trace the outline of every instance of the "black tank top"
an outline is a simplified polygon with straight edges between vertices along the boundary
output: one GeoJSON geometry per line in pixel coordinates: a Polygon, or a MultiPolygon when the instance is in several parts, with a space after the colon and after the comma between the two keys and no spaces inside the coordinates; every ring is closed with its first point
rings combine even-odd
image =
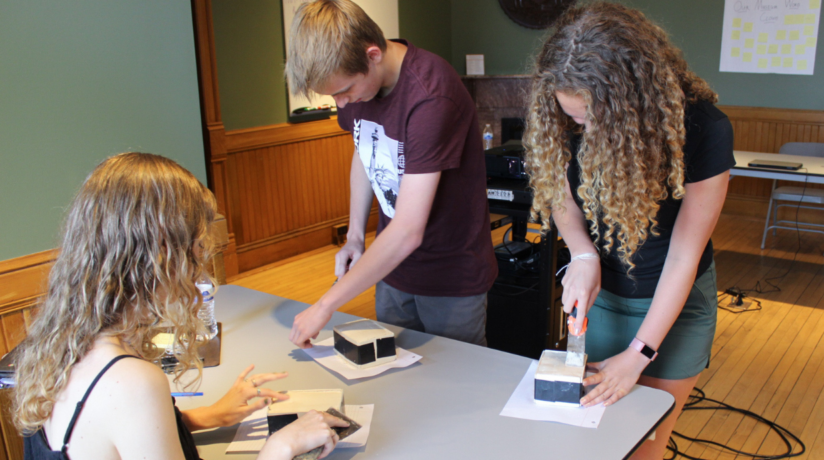
{"type": "MultiPolygon", "coordinates": [[[[32,435],[24,438],[24,460],[70,460],[67,454],[70,439],[77,420],[89,395],[104,373],[119,360],[126,358],[140,358],[130,355],[121,355],[112,359],[97,375],[76,407],[75,411],[66,431],[63,441],[63,445],[60,451],[51,451],[45,433],[42,428],[32,435]]],[[[176,406],[174,408],[178,432],[185,459],[190,460],[200,460],[192,435],[183,421],[181,413],[176,406]]],[[[172,400],[174,406],[174,397],[172,400]]]]}

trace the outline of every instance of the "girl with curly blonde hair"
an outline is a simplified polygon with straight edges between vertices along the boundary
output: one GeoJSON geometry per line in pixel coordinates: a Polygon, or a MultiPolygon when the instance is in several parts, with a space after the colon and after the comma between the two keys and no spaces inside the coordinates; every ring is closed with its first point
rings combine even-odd
{"type": "Polygon", "coordinates": [[[577,305],[574,327],[580,329],[588,315],[587,352],[597,374],[585,379],[585,385],[598,385],[580,401],[586,406],[615,403],[637,383],[670,391],[676,399],[676,409],[658,429],[656,440],[643,443],[634,458],[662,458],[670,432],[702,369],[708,366],[716,319],[715,273],[710,238],[724,203],[730,169],[735,163],[732,153],[732,127],[727,117],[713,105],[718,99],[706,82],[690,71],[679,50],[671,44],[665,32],[637,11],[615,4],[599,3],[568,9],[539,53],[532,82],[528,127],[525,139],[530,182],[534,192],[533,217],[548,229],[551,217],[573,256],[562,281],[564,310],[570,314],[577,305]]]}
{"type": "MultiPolygon", "coordinates": [[[[227,394],[214,405],[181,412],[174,405],[167,378],[154,362],[164,352],[151,344],[152,336],[171,327],[180,364],[176,370],[176,381],[188,369],[198,369],[196,384],[202,373],[195,339],[201,326],[196,314],[203,301],[194,281],[207,274],[204,268],[213,248],[206,232],[216,213],[215,197],[189,172],[169,159],[150,154],[124,153],[105,160],[88,177],[69,208],[60,253],[50,273],[48,291],[21,350],[16,366],[15,423],[24,434],[26,459],[129,459],[198,459],[190,430],[233,425],[268,403],[269,398],[284,399],[283,395],[256,385],[287,376],[283,374],[258,374],[248,377],[253,365],[244,371],[227,394]]],[[[323,444],[327,453],[334,447],[335,437],[329,426],[346,426],[345,421],[313,412],[271,436],[259,458],[287,459],[323,444]]]]}

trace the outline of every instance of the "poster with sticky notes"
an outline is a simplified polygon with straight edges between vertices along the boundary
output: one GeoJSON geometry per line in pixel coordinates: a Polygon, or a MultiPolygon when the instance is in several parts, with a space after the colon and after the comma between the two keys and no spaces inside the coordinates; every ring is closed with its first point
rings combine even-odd
{"type": "Polygon", "coordinates": [[[794,74],[799,75],[813,75],[821,15],[821,0],[725,0],[725,4],[720,64],[720,71],[729,72],[794,74]],[[769,54],[780,54],[784,56],[763,57],[753,58],[769,54]]]}

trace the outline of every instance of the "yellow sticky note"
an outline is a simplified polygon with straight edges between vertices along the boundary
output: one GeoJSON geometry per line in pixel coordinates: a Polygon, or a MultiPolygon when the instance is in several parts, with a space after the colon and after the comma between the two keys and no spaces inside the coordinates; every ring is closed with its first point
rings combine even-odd
{"type": "Polygon", "coordinates": [[[797,63],[797,69],[800,70],[806,70],[807,68],[807,61],[805,60],[798,60],[797,63]]]}
{"type": "Polygon", "coordinates": [[[791,68],[793,65],[793,58],[784,58],[783,61],[783,67],[787,68],[791,68]]]}
{"type": "Polygon", "coordinates": [[[758,45],[757,48],[757,54],[761,55],[766,54],[767,50],[767,46],[765,45],[758,45]]]}
{"type": "Polygon", "coordinates": [[[739,57],[740,55],[740,48],[736,47],[733,47],[731,50],[731,57],[739,57]]]}
{"type": "Polygon", "coordinates": [[[742,19],[740,18],[734,18],[733,21],[732,26],[738,28],[736,27],[741,27],[742,21],[742,19]]]}
{"type": "Polygon", "coordinates": [[[758,42],[761,43],[767,43],[768,41],[768,33],[759,33],[758,38],[758,42]]]}
{"type": "Polygon", "coordinates": [[[820,0],[810,0],[809,3],[809,8],[812,9],[819,9],[821,5],[821,4],[820,0]]]}
{"type": "Polygon", "coordinates": [[[815,15],[813,14],[805,14],[804,17],[804,24],[815,24],[815,15]]]}
{"type": "Polygon", "coordinates": [[[740,35],[741,31],[739,30],[733,30],[732,33],[731,37],[733,40],[737,40],[740,39],[740,35]]]}
{"type": "Polygon", "coordinates": [[[779,40],[785,40],[787,35],[786,32],[786,30],[778,30],[776,33],[776,39],[779,40]]]}
{"type": "Polygon", "coordinates": [[[745,40],[745,48],[753,48],[754,44],[754,39],[750,38],[746,39],[745,40]]]}
{"type": "Polygon", "coordinates": [[[743,53],[743,62],[752,62],[752,53],[750,52],[747,52],[743,53]]]}
{"type": "Polygon", "coordinates": [[[800,31],[796,30],[792,30],[794,31],[790,31],[790,40],[799,40],[800,38],[800,31]]]}
{"type": "Polygon", "coordinates": [[[780,67],[781,65],[781,57],[773,57],[771,61],[771,66],[774,67],[780,67]]]}
{"type": "Polygon", "coordinates": [[[795,48],[795,54],[797,55],[801,55],[805,54],[806,49],[805,45],[797,45],[795,48]]]}
{"type": "Polygon", "coordinates": [[[805,26],[803,32],[804,35],[806,36],[810,36],[814,35],[814,31],[813,26],[805,26]]]}
{"type": "Polygon", "coordinates": [[[784,25],[791,25],[795,24],[795,16],[793,15],[785,15],[784,21],[784,25]]]}
{"type": "Polygon", "coordinates": [[[816,37],[807,37],[806,39],[806,43],[804,43],[808,46],[816,46],[816,37]]]}
{"type": "Polygon", "coordinates": [[[778,45],[776,44],[773,44],[769,45],[768,53],[771,54],[777,54],[778,52],[778,45]]]}
{"type": "Polygon", "coordinates": [[[781,53],[784,54],[791,54],[792,50],[792,45],[788,44],[785,44],[781,46],[781,53]]]}
{"type": "Polygon", "coordinates": [[[768,67],[768,59],[764,58],[760,58],[758,61],[758,68],[762,68],[763,69],[768,67]]]}
{"type": "Polygon", "coordinates": [[[751,22],[747,22],[745,23],[744,24],[744,29],[743,27],[744,32],[752,32],[753,28],[753,23],[751,22]]]}

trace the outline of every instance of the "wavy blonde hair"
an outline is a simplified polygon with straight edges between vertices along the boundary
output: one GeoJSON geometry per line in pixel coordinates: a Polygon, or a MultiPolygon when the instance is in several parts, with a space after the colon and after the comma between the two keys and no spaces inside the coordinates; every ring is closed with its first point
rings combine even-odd
{"type": "Polygon", "coordinates": [[[176,380],[188,369],[197,368],[199,381],[201,368],[195,339],[199,324],[196,313],[203,299],[194,282],[199,276],[208,276],[204,266],[213,249],[207,235],[208,226],[214,219],[217,207],[213,195],[191,173],[167,158],[146,153],[124,153],[105,160],[88,177],[73,201],[67,214],[60,253],[49,275],[47,294],[21,348],[16,370],[15,423],[25,433],[35,432],[51,415],[55,401],[68,382],[73,366],[82,360],[101,336],[116,337],[137,351],[146,360],[156,360],[164,352],[151,345],[151,337],[171,326],[175,333],[175,343],[180,352],[176,380]],[[203,244],[203,251],[195,251],[195,244],[203,244]]]}
{"type": "Polygon", "coordinates": [[[583,200],[583,211],[596,245],[604,253],[609,253],[617,243],[618,255],[631,272],[634,266],[631,258],[651,233],[656,234],[656,216],[661,202],[671,193],[676,200],[685,195],[683,149],[685,141],[684,104],[698,100],[717,101],[717,96],[702,79],[690,71],[680,51],[670,43],[666,33],[638,11],[614,4],[597,3],[569,9],[558,21],[556,31],[544,44],[537,58],[532,80],[527,131],[524,136],[527,166],[534,195],[532,217],[548,230],[551,209],[562,209],[565,196],[566,166],[572,157],[569,147],[570,138],[579,127],[562,110],[554,94],[558,92],[583,98],[590,128],[584,131],[577,156],[581,171],[581,184],[575,192],[583,200]]]}

